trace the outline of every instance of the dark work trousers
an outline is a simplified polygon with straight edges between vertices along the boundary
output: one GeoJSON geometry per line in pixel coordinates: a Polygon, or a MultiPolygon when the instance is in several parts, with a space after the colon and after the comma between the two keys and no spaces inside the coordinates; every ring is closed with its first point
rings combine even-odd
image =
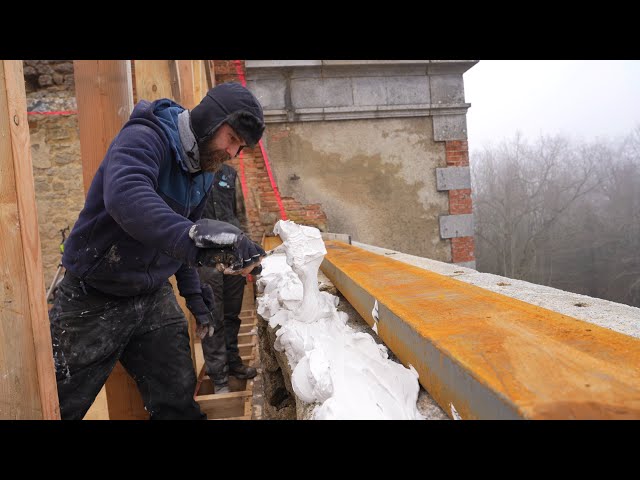
{"type": "Polygon", "coordinates": [[[82,419],[100,391],[118,360],[136,382],[151,419],[206,419],[194,397],[196,378],[191,356],[187,321],[168,282],[155,292],[149,294],[129,297],[107,296],[83,283],[76,277],[67,272],[59,287],[53,307],[49,314],[61,419],[82,419]]]}
{"type": "Polygon", "coordinates": [[[201,282],[209,284],[214,292],[217,310],[216,314],[223,317],[223,329],[216,330],[212,336],[206,336],[201,340],[207,373],[215,385],[222,386],[228,383],[229,366],[238,365],[242,363],[238,347],[238,334],[241,322],[239,315],[241,311],[246,278],[240,275],[224,275],[215,268],[201,267],[198,270],[201,282]]]}

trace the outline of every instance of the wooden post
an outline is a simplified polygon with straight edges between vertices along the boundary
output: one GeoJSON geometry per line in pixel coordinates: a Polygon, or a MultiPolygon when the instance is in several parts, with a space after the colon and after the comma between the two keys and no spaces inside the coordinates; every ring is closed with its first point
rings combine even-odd
{"type": "MultiPolygon", "coordinates": [[[[138,94],[138,98],[152,101],[161,98],[169,98],[177,102],[180,101],[174,95],[174,82],[171,65],[176,65],[175,60],[149,60],[139,61],[135,61],[136,75],[136,90],[138,94]]],[[[195,345],[196,337],[195,332],[196,324],[195,319],[186,306],[184,298],[179,293],[174,275],[170,280],[173,287],[178,302],[188,320],[192,361],[196,369],[195,345]]],[[[173,69],[177,73],[177,69],[173,69]]]]}
{"type": "Polygon", "coordinates": [[[194,95],[194,79],[193,64],[191,60],[176,60],[180,89],[180,99],[179,103],[187,109],[191,109],[195,107],[200,100],[199,98],[196,102],[194,95]]]}
{"type": "MultiPolygon", "coordinates": [[[[102,161],[111,142],[122,126],[128,119],[133,107],[130,61],[100,60],[74,61],[74,71],[78,112],[79,131],[85,195],[96,171],[102,161]]],[[[148,416],[135,383],[118,362],[105,385],[110,419],[147,419],[148,416]]]]}
{"type": "Polygon", "coordinates": [[[0,66],[0,268],[3,272],[0,276],[0,419],[60,419],[49,324],[45,296],[45,290],[35,197],[22,60],[1,60],[0,66]]]}
{"type": "Polygon", "coordinates": [[[205,60],[204,63],[205,72],[207,85],[207,89],[213,88],[215,85],[215,75],[214,60],[205,60]]]}

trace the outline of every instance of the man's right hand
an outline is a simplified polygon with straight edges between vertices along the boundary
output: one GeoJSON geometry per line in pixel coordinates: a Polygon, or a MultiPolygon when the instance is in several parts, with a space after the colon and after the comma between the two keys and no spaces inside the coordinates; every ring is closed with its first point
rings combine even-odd
{"type": "Polygon", "coordinates": [[[196,260],[197,266],[215,267],[220,264],[225,268],[234,264],[237,260],[237,254],[235,250],[229,249],[201,248],[197,253],[196,260]]]}

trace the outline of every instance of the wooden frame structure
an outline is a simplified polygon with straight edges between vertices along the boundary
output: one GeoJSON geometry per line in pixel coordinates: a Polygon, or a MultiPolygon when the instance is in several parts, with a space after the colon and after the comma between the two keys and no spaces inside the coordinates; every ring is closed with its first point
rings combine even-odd
{"type": "MultiPolygon", "coordinates": [[[[22,61],[0,61],[0,217],[0,263],[3,269],[0,286],[0,419],[60,419],[44,282],[36,208],[22,61]]],[[[136,60],[133,70],[130,60],[84,60],[74,62],[84,188],[86,193],[112,139],[128,119],[133,108],[135,97],[152,101],[158,98],[171,98],[187,108],[192,109],[214,83],[213,60],[136,60]]],[[[195,335],[195,321],[178,292],[172,276],[177,298],[189,321],[193,360],[199,379],[195,397],[211,418],[251,418],[252,379],[232,386],[235,391],[229,394],[213,395],[208,394],[201,345],[195,335]]],[[[149,418],[135,384],[119,362],[105,384],[109,419],[144,419],[149,418]]],[[[250,331],[256,324],[251,283],[247,289],[239,338],[242,360],[249,361],[257,357],[255,333],[250,331]]]]}
{"type": "Polygon", "coordinates": [[[0,419],[40,419],[51,420],[60,418],[50,333],[45,296],[45,288],[36,207],[22,60],[0,60],[0,265],[2,272],[0,279],[0,419]]]}

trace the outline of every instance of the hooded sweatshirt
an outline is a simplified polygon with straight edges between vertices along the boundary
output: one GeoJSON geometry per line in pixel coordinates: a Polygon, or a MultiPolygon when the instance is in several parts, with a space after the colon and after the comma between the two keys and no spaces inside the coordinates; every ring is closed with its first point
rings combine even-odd
{"type": "MultiPolygon", "coordinates": [[[[188,235],[188,231],[201,216],[213,179],[212,173],[190,172],[186,162],[187,158],[179,136],[178,117],[185,109],[169,99],[160,99],[151,103],[143,100],[136,105],[129,119],[112,142],[91,184],[84,206],[65,245],[62,262],[65,268],[88,285],[108,295],[131,296],[153,292],[165,283],[171,275],[176,275],[180,292],[184,296],[201,293],[200,283],[194,266],[198,249],[188,235]]],[[[228,114],[221,108],[218,113],[221,123],[228,114]]]]}

